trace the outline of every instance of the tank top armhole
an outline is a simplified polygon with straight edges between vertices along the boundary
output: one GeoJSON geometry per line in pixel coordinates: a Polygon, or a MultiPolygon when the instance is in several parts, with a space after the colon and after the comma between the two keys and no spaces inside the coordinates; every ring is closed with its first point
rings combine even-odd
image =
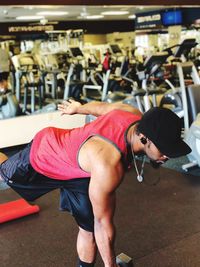
{"type": "Polygon", "coordinates": [[[114,146],[119,152],[123,160],[123,154],[119,147],[113,142],[107,138],[101,135],[97,134],[93,134],[89,136],[86,138],[87,139],[83,141],[79,148],[76,156],[76,160],[79,168],[83,171],[84,171],[81,167],[79,163],[78,158],[80,150],[85,143],[91,138],[95,136],[99,137],[104,140],[108,142],[114,146]]]}

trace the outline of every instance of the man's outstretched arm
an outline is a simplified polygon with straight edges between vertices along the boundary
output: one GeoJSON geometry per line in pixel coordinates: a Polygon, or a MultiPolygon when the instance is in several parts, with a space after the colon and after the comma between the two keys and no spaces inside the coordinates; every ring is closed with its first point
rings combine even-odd
{"type": "Polygon", "coordinates": [[[97,116],[97,117],[105,114],[113,110],[117,109],[131,112],[137,115],[142,115],[142,113],[136,108],[130,105],[125,104],[121,102],[110,103],[94,101],[87,103],[82,105],[80,102],[70,99],[66,101],[63,101],[63,103],[58,105],[58,110],[59,110],[64,114],[70,114],[68,115],[77,114],[92,115],[97,116]]]}

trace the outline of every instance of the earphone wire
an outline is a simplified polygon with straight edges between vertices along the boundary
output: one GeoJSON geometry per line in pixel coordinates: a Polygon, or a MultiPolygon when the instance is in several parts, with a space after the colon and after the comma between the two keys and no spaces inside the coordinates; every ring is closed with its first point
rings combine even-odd
{"type": "Polygon", "coordinates": [[[134,152],[133,149],[132,144],[133,146],[133,142],[131,142],[131,149],[133,161],[137,176],[137,178],[138,182],[142,182],[144,179],[143,175],[144,171],[144,167],[146,159],[146,155],[143,156],[143,158],[140,173],[136,162],[136,157],[134,152]]]}
{"type": "Polygon", "coordinates": [[[139,182],[143,182],[144,180],[145,184],[146,184],[150,186],[154,186],[158,184],[160,180],[160,172],[157,180],[157,181],[153,183],[148,183],[144,178],[143,173],[144,175],[144,167],[146,160],[146,155],[143,156],[141,168],[140,173],[136,162],[136,157],[132,147],[133,141],[131,141],[131,149],[133,161],[137,176],[138,183],[139,182]]]}

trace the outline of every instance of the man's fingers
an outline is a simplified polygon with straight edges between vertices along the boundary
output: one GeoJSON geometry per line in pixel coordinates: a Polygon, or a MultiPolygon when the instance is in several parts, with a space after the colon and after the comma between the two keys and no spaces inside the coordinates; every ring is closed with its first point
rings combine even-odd
{"type": "Polygon", "coordinates": [[[58,104],[58,109],[62,110],[63,109],[65,108],[65,105],[63,104],[58,104]]]}
{"type": "Polygon", "coordinates": [[[74,99],[70,98],[66,100],[66,102],[71,103],[76,102],[74,99]]]}
{"type": "Polygon", "coordinates": [[[58,109],[58,110],[62,112],[62,116],[64,114],[74,114],[75,112],[76,103],[79,103],[73,99],[69,98],[70,99],[65,100],[61,103],[57,105],[58,109]]]}
{"type": "Polygon", "coordinates": [[[67,107],[71,104],[70,100],[66,100],[64,101],[60,104],[58,104],[58,108],[63,108],[63,109],[67,107]]]}

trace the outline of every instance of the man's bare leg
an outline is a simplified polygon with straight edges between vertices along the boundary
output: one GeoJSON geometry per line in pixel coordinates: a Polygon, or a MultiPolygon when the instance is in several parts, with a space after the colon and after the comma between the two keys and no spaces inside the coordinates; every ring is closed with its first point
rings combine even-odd
{"type": "MultiPolygon", "coordinates": [[[[5,154],[0,152],[0,163],[1,165],[4,161],[8,159],[8,158],[5,154]]],[[[4,181],[2,177],[1,176],[0,174],[0,181],[4,181]]]]}
{"type": "Polygon", "coordinates": [[[79,227],[79,231],[77,241],[77,249],[78,255],[80,260],[87,263],[92,263],[95,261],[96,255],[96,250],[97,250],[95,241],[94,234],[91,232],[86,231],[83,229],[79,227]]]}

